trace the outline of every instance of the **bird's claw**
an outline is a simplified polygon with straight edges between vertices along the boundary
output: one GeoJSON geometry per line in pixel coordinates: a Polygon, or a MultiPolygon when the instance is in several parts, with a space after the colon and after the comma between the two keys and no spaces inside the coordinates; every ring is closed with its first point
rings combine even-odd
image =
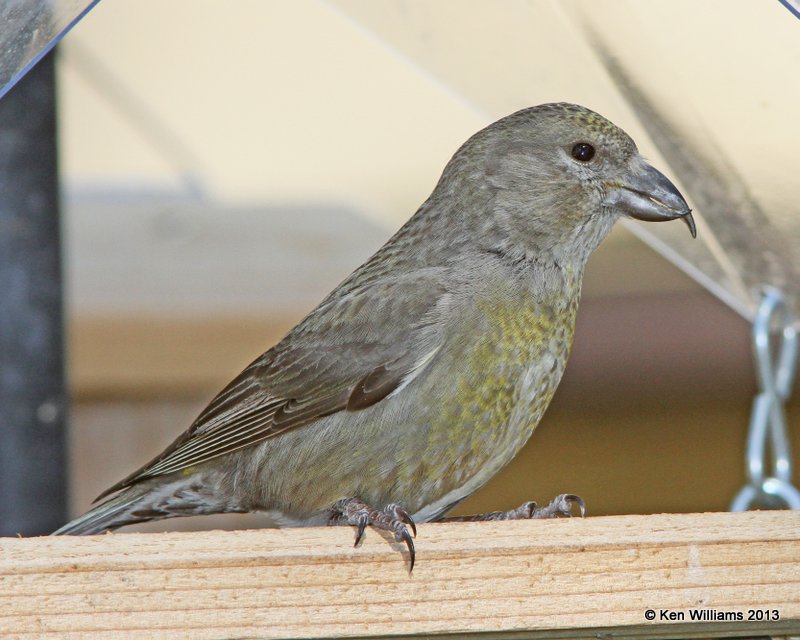
{"type": "Polygon", "coordinates": [[[405,543],[408,549],[410,561],[409,572],[413,571],[415,560],[415,549],[412,537],[407,526],[404,525],[395,531],[395,537],[396,541],[405,543]]]}
{"type": "Polygon", "coordinates": [[[533,519],[545,519],[559,517],[572,517],[573,506],[578,505],[581,517],[585,517],[586,507],[585,502],[581,497],[574,494],[560,494],[553,499],[549,504],[541,509],[534,507],[533,511],[529,517],[533,519]]]}
{"type": "Polygon", "coordinates": [[[357,498],[347,498],[339,501],[332,506],[328,525],[351,525],[356,527],[355,546],[359,544],[363,537],[367,526],[372,526],[376,528],[393,532],[396,541],[405,543],[409,552],[410,562],[409,571],[413,570],[415,562],[415,550],[409,526],[415,537],[417,532],[415,524],[409,513],[398,504],[391,504],[380,510],[371,507],[357,498]]]}
{"type": "Polygon", "coordinates": [[[536,502],[531,501],[524,503],[515,509],[508,511],[499,511],[475,515],[440,518],[439,522],[464,522],[533,519],[545,519],[561,517],[571,517],[573,506],[578,505],[581,517],[585,516],[586,509],[584,499],[574,494],[559,494],[546,507],[539,508],[536,502]]]}
{"type": "Polygon", "coordinates": [[[354,547],[358,546],[364,535],[367,526],[369,522],[368,514],[363,513],[359,515],[357,524],[356,525],[356,534],[355,538],[354,547]]]}
{"type": "Polygon", "coordinates": [[[416,538],[417,532],[415,523],[408,512],[399,505],[395,504],[391,504],[386,507],[384,511],[391,513],[397,521],[401,521],[410,526],[414,536],[416,538]]]}
{"type": "Polygon", "coordinates": [[[561,517],[572,517],[574,504],[579,507],[581,517],[585,517],[585,502],[581,497],[574,494],[560,494],[553,499],[546,507],[539,508],[536,502],[527,502],[515,509],[505,513],[506,517],[502,519],[547,519],[561,517]]]}

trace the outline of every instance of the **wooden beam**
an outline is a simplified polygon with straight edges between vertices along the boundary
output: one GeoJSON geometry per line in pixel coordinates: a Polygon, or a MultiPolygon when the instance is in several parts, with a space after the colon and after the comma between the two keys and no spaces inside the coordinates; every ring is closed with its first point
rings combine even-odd
{"type": "Polygon", "coordinates": [[[180,533],[0,539],[0,637],[73,639],[357,637],[487,633],[489,638],[596,638],[598,634],[634,638],[654,638],[791,635],[800,633],[800,511],[596,517],[586,519],[421,525],[417,541],[417,565],[410,576],[404,546],[371,530],[360,547],[353,549],[351,528],[323,528],[180,533]],[[692,621],[692,615],[705,615],[706,621],[692,621]],[[654,610],[656,619],[648,621],[646,611],[654,610]]]}

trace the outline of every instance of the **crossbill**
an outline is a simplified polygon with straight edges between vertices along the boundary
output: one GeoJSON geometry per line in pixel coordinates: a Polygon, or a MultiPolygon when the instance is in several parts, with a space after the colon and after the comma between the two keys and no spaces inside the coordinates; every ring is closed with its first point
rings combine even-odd
{"type": "MultiPolygon", "coordinates": [[[[479,488],[510,461],[531,436],[557,388],[569,354],[586,260],[622,215],[648,221],[684,220],[695,235],[690,209],[674,185],[641,157],[632,138],[605,118],[581,106],[559,102],[523,109],[487,126],[466,141],[447,164],[433,192],[410,220],[282,339],[228,384],[165,452],[100,495],[107,500],[54,533],[91,534],[153,519],[226,512],[268,511],[276,525],[344,524],[357,526],[357,541],[368,525],[388,530],[407,544],[413,567],[413,522],[435,521],[479,488]]],[[[541,510],[530,502],[511,512],[487,514],[486,519],[565,515],[580,498],[566,493],[541,510]]]]}

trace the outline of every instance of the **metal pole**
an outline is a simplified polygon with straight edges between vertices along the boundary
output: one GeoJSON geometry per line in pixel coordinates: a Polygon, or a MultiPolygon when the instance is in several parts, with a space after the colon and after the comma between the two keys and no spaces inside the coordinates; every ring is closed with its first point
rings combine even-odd
{"type": "Polygon", "coordinates": [[[56,138],[54,59],[52,52],[39,62],[0,102],[0,535],[35,535],[48,533],[66,520],[66,458],[65,449],[66,405],[64,379],[62,296],[56,138]]]}

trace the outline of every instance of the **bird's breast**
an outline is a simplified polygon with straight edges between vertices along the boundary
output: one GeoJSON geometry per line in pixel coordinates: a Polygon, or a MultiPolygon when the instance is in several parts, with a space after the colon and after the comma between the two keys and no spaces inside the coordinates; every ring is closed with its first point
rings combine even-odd
{"type": "Polygon", "coordinates": [[[549,301],[536,300],[531,296],[511,296],[499,294],[476,300],[474,316],[464,321],[465,333],[472,337],[461,337],[461,348],[450,349],[453,359],[442,368],[447,378],[440,404],[433,411],[425,449],[419,465],[420,475],[430,474],[429,481],[441,484],[439,494],[463,489],[467,496],[509,462],[530,437],[553,396],[562,374],[572,341],[577,300],[563,297],[549,301]]]}

